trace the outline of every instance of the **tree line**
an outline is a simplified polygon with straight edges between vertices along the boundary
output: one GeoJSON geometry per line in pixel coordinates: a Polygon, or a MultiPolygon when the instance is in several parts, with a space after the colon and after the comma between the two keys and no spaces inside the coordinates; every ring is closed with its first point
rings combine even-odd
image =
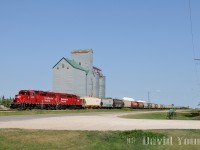
{"type": "Polygon", "coordinates": [[[3,107],[8,107],[9,108],[11,104],[12,100],[11,96],[10,98],[6,98],[3,96],[1,97],[0,98],[0,105],[5,106],[3,107]]]}

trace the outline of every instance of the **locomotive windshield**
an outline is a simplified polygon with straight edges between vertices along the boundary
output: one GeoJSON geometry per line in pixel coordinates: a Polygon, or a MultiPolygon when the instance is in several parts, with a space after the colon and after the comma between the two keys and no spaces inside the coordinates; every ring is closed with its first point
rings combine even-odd
{"type": "Polygon", "coordinates": [[[20,91],[19,94],[24,95],[30,95],[30,93],[26,91],[20,91]]]}

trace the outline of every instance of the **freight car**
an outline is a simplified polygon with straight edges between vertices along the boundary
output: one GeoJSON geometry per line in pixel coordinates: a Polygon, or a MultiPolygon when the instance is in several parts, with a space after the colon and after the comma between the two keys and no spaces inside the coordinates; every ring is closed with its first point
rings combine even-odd
{"type": "Polygon", "coordinates": [[[84,102],[84,107],[87,108],[100,108],[101,106],[101,99],[100,98],[92,97],[81,97],[81,98],[84,102]]]}
{"type": "Polygon", "coordinates": [[[101,99],[101,107],[104,108],[113,108],[113,101],[114,103],[113,99],[109,98],[110,99],[101,99]]]}
{"type": "Polygon", "coordinates": [[[138,103],[138,107],[139,109],[143,109],[144,107],[144,103],[142,102],[136,102],[138,103]]]}
{"type": "Polygon", "coordinates": [[[138,103],[139,102],[133,101],[131,103],[131,108],[139,108],[138,103]]]}
{"type": "Polygon", "coordinates": [[[146,109],[150,108],[149,107],[148,103],[145,103],[144,101],[144,108],[146,109]]]}
{"type": "Polygon", "coordinates": [[[113,99],[113,108],[120,108],[124,107],[124,102],[121,100],[117,99],[113,99]]]}
{"type": "Polygon", "coordinates": [[[125,100],[123,100],[124,104],[124,107],[127,108],[131,108],[131,101],[125,100]]]}

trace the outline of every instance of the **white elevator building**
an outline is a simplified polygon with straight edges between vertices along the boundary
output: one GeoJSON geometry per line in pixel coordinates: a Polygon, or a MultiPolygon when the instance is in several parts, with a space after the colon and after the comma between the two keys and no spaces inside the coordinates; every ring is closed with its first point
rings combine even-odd
{"type": "Polygon", "coordinates": [[[71,51],[71,59],[65,58],[63,57],[53,68],[53,91],[56,92],[66,93],[79,95],[80,96],[88,96],[101,98],[105,98],[106,81],[106,77],[103,75],[102,70],[96,67],[94,67],[93,62],[93,50],[91,49],[78,49],[80,50],[75,50],[71,51]]]}

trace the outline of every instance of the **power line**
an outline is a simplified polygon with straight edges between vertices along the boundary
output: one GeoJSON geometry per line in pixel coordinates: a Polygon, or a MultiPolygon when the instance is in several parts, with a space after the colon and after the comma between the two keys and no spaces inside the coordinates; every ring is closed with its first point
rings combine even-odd
{"type": "MultiPolygon", "coordinates": [[[[192,43],[193,57],[195,68],[194,67],[196,75],[197,85],[200,86],[199,81],[199,74],[198,73],[196,61],[200,61],[200,58],[197,58],[196,55],[195,51],[194,38],[193,28],[192,13],[191,4],[191,0],[187,1],[189,2],[189,11],[190,25],[190,30],[192,39],[192,43]]],[[[200,101],[199,103],[198,107],[200,105],[200,101]]]]}
{"type": "Polygon", "coordinates": [[[192,47],[194,60],[196,57],[195,48],[194,44],[194,40],[193,27],[192,15],[191,4],[191,0],[189,0],[189,11],[190,25],[190,29],[192,40],[192,47]]]}
{"type": "Polygon", "coordinates": [[[192,16],[191,1],[192,0],[188,0],[188,5],[189,3],[188,7],[189,5],[189,13],[190,27],[191,39],[192,37],[191,41],[192,39],[192,44],[193,58],[195,67],[195,71],[197,83],[199,86],[199,76],[197,68],[196,61],[200,61],[200,59],[198,58],[196,58],[195,48],[194,39],[193,25],[192,16]]]}

